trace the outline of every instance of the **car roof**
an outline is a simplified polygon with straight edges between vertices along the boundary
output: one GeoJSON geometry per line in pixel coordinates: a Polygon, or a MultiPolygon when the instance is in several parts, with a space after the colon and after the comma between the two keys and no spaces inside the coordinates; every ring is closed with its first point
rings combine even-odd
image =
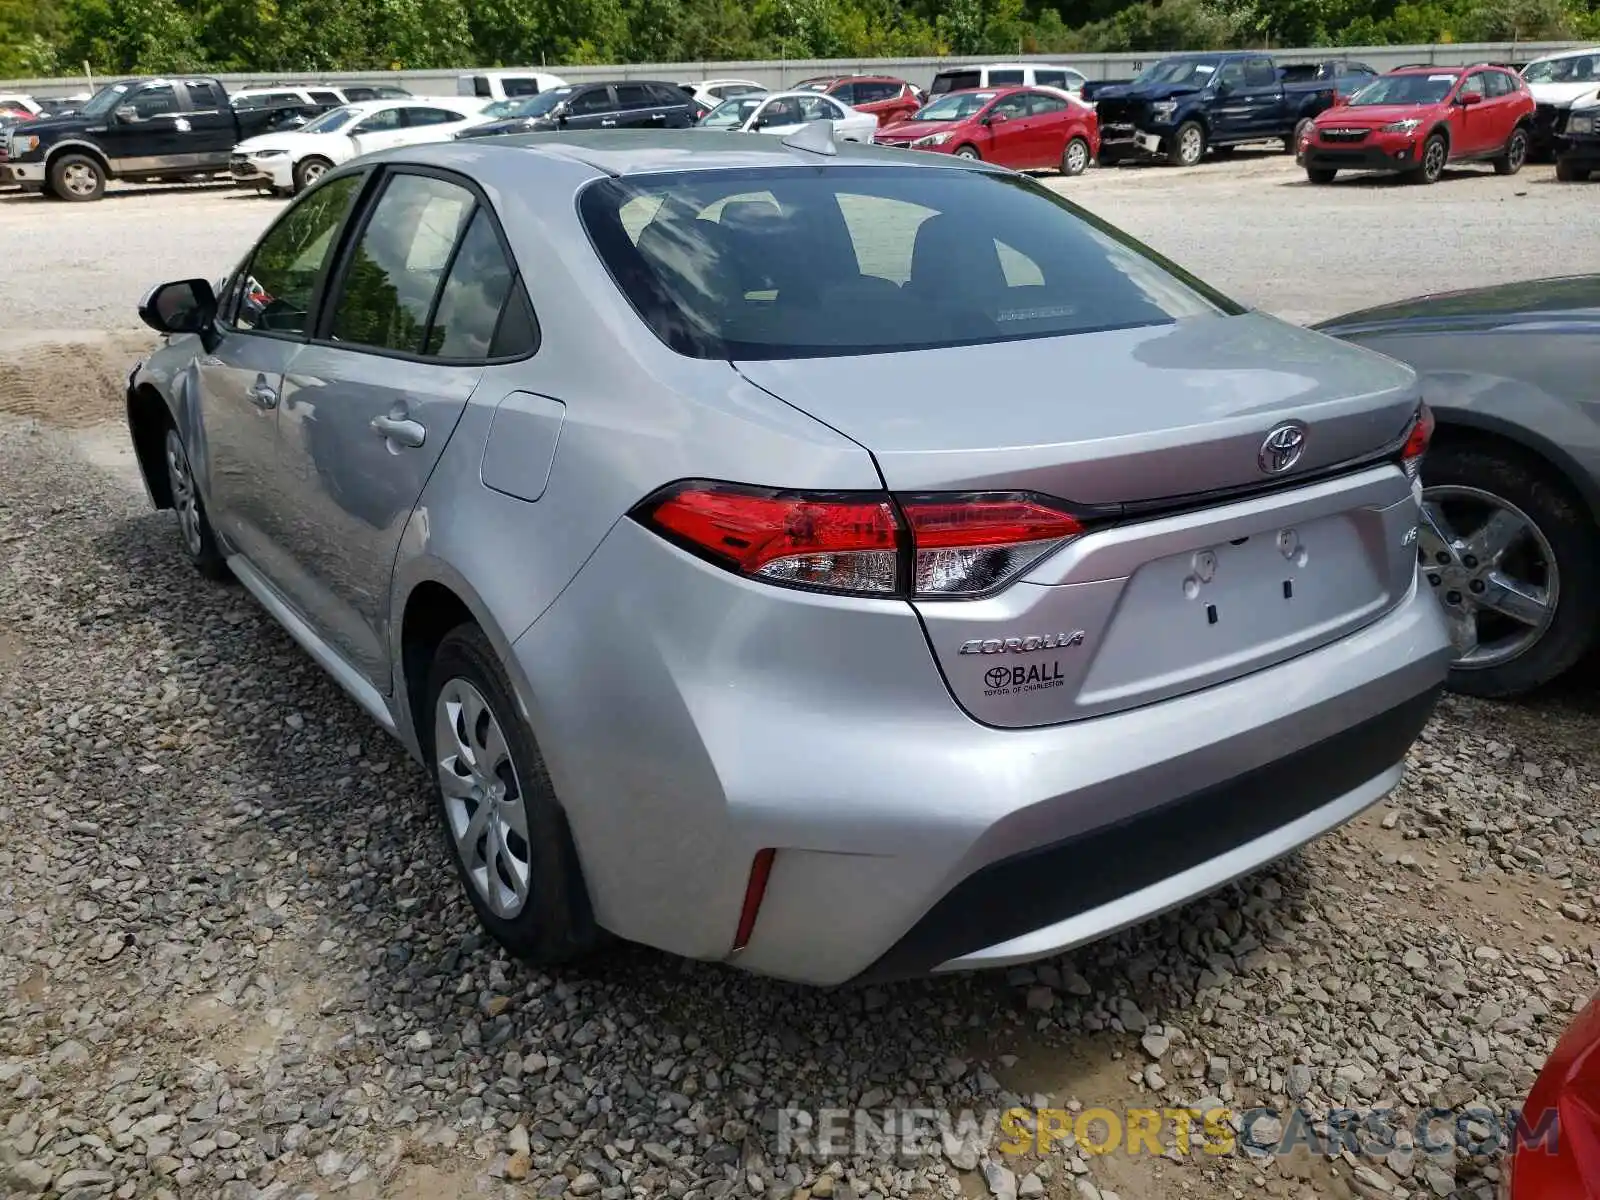
{"type": "Polygon", "coordinates": [[[847,141],[837,142],[837,155],[822,155],[788,146],[784,140],[767,134],[730,133],[718,130],[651,130],[647,129],[512,134],[486,139],[419,144],[364,156],[363,161],[407,161],[461,171],[497,188],[523,190],[527,167],[533,158],[587,168],[587,177],[620,177],[672,172],[712,172],[740,168],[826,168],[836,165],[882,165],[934,170],[959,169],[993,173],[999,169],[981,162],[944,155],[918,154],[847,141]]]}
{"type": "Polygon", "coordinates": [[[1587,48],[1570,49],[1542,56],[1529,62],[1530,66],[1536,63],[1588,56],[1600,55],[1600,47],[1589,47],[1587,48]]]}

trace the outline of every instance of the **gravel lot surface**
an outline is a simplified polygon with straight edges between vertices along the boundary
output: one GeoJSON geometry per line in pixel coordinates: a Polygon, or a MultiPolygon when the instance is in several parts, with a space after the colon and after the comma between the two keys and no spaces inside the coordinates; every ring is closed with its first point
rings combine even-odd
{"type": "MultiPolygon", "coordinates": [[[[133,295],[150,279],[222,271],[279,206],[203,189],[181,197],[139,194],[78,208],[0,199],[9,271],[0,295],[0,893],[0,1196],[291,1200],[296,1197],[763,1197],[1040,1196],[1089,1200],[1492,1196],[1499,1155],[1360,1140],[1265,1159],[1241,1153],[1097,1154],[1069,1137],[1045,1155],[1008,1156],[960,1134],[932,1138],[932,1154],[782,1152],[784,1110],[996,1110],[1010,1106],[1280,1109],[1248,1127],[1260,1143],[1296,1135],[1290,1105],[1303,1106],[1319,1139],[1330,1109],[1390,1112],[1404,1130],[1430,1105],[1491,1124],[1516,1102],[1600,971],[1599,695],[1582,679],[1517,706],[1447,700],[1414,751],[1406,784],[1359,821],[1234,888],[1075,954],[1026,969],[874,989],[802,990],[626,947],[588,968],[549,975],[508,961],[479,936],[432,820],[424,777],[238,588],[205,584],[181,560],[171,514],[151,514],[116,424],[118,378],[143,339],[125,335],[133,295]]],[[[1318,316],[1428,288],[1600,266],[1600,245],[1571,235],[1595,192],[1545,185],[1542,169],[1412,189],[1360,183],[1311,193],[1278,158],[1176,171],[1094,173],[1067,189],[1227,290],[1291,316],[1318,316]]]]}

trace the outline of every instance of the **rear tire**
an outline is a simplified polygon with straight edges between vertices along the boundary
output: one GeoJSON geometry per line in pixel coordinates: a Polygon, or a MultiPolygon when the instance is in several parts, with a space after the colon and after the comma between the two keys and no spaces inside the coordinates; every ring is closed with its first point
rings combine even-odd
{"type": "Polygon", "coordinates": [[[1197,121],[1184,121],[1172,136],[1168,157],[1170,164],[1183,167],[1192,167],[1198,165],[1204,158],[1207,142],[1205,130],[1197,121]]]}
{"type": "Polygon", "coordinates": [[[1308,167],[1306,173],[1309,182],[1314,185],[1325,185],[1333,183],[1337,175],[1337,169],[1314,168],[1308,167]]]}
{"type": "Polygon", "coordinates": [[[1409,181],[1419,184],[1428,185],[1436,183],[1442,175],[1449,158],[1448,143],[1442,135],[1436,133],[1428,137],[1424,144],[1421,160],[1418,166],[1408,174],[1409,181]]]}
{"type": "Polygon", "coordinates": [[[1511,135],[1502,154],[1492,162],[1497,174],[1505,176],[1514,175],[1520,171],[1528,156],[1529,136],[1526,128],[1519,126],[1511,135]]]}
{"type": "Polygon", "coordinates": [[[469,899],[485,929],[511,954],[537,965],[558,965],[590,953],[604,938],[594,920],[573,838],[537,743],[522,719],[512,688],[489,639],[476,624],[457,626],[441,640],[430,669],[426,708],[418,722],[419,737],[434,776],[437,805],[445,839],[469,899]]]}
{"type": "Polygon", "coordinates": [[[1557,180],[1561,182],[1585,182],[1590,178],[1591,170],[1577,167],[1571,159],[1557,159],[1555,166],[1555,175],[1557,180]]]}
{"type": "Polygon", "coordinates": [[[1090,162],[1090,152],[1088,143],[1082,138],[1073,137],[1067,143],[1064,149],[1060,166],[1060,173],[1067,177],[1074,177],[1083,174],[1090,162]]]}
{"type": "Polygon", "coordinates": [[[1453,666],[1448,681],[1452,690],[1488,699],[1518,696],[1549,682],[1577,664],[1595,643],[1600,621],[1600,535],[1586,507],[1557,474],[1509,446],[1493,443],[1446,444],[1430,450],[1423,464],[1424,498],[1429,500],[1429,489],[1474,489],[1520,510],[1548,544],[1555,562],[1556,606],[1547,628],[1526,648],[1500,663],[1474,668],[1453,666]]]}
{"type": "Polygon", "coordinates": [[[59,156],[51,162],[48,172],[50,193],[60,199],[71,202],[87,202],[100,200],[104,195],[106,184],[106,172],[95,159],[82,154],[68,153],[59,156]]]}

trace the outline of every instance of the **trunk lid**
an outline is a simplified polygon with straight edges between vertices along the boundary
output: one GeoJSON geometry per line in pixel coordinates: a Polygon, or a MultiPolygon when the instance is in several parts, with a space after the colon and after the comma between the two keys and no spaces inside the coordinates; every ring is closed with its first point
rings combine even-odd
{"type": "Polygon", "coordinates": [[[1102,511],[1102,520],[987,598],[914,600],[952,696],[976,719],[1000,727],[1032,727],[1105,714],[1207,687],[1326,645],[1374,621],[1408,595],[1416,577],[1414,488],[1399,467],[1384,460],[1327,473],[1395,445],[1408,431],[1419,398],[1415,374],[1397,363],[1254,313],[1160,326],[936,351],[736,363],[749,380],[859,442],[873,453],[890,491],[1029,491],[1102,511]],[[1270,478],[1258,462],[1269,430],[1289,419],[1305,425],[1303,458],[1289,470],[1270,478]]]}
{"type": "Polygon", "coordinates": [[[735,366],[749,380],[871,450],[890,490],[1032,490],[1086,506],[1143,502],[1266,483],[1257,461],[1263,439],[1275,424],[1293,418],[1310,427],[1302,458],[1291,474],[1304,474],[1359,458],[1401,437],[1419,399],[1415,374],[1396,362],[1254,312],[1130,329],[913,352],[834,358],[741,361],[735,366]]]}

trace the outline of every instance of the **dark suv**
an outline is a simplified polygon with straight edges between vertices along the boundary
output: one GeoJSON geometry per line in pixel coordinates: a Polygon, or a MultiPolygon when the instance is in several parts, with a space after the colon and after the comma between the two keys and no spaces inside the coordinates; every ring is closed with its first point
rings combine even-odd
{"type": "Polygon", "coordinates": [[[513,113],[499,120],[464,130],[455,136],[461,139],[537,130],[584,130],[638,128],[689,128],[702,114],[705,108],[674,83],[632,80],[574,84],[548,90],[527,98],[513,113]]]}

